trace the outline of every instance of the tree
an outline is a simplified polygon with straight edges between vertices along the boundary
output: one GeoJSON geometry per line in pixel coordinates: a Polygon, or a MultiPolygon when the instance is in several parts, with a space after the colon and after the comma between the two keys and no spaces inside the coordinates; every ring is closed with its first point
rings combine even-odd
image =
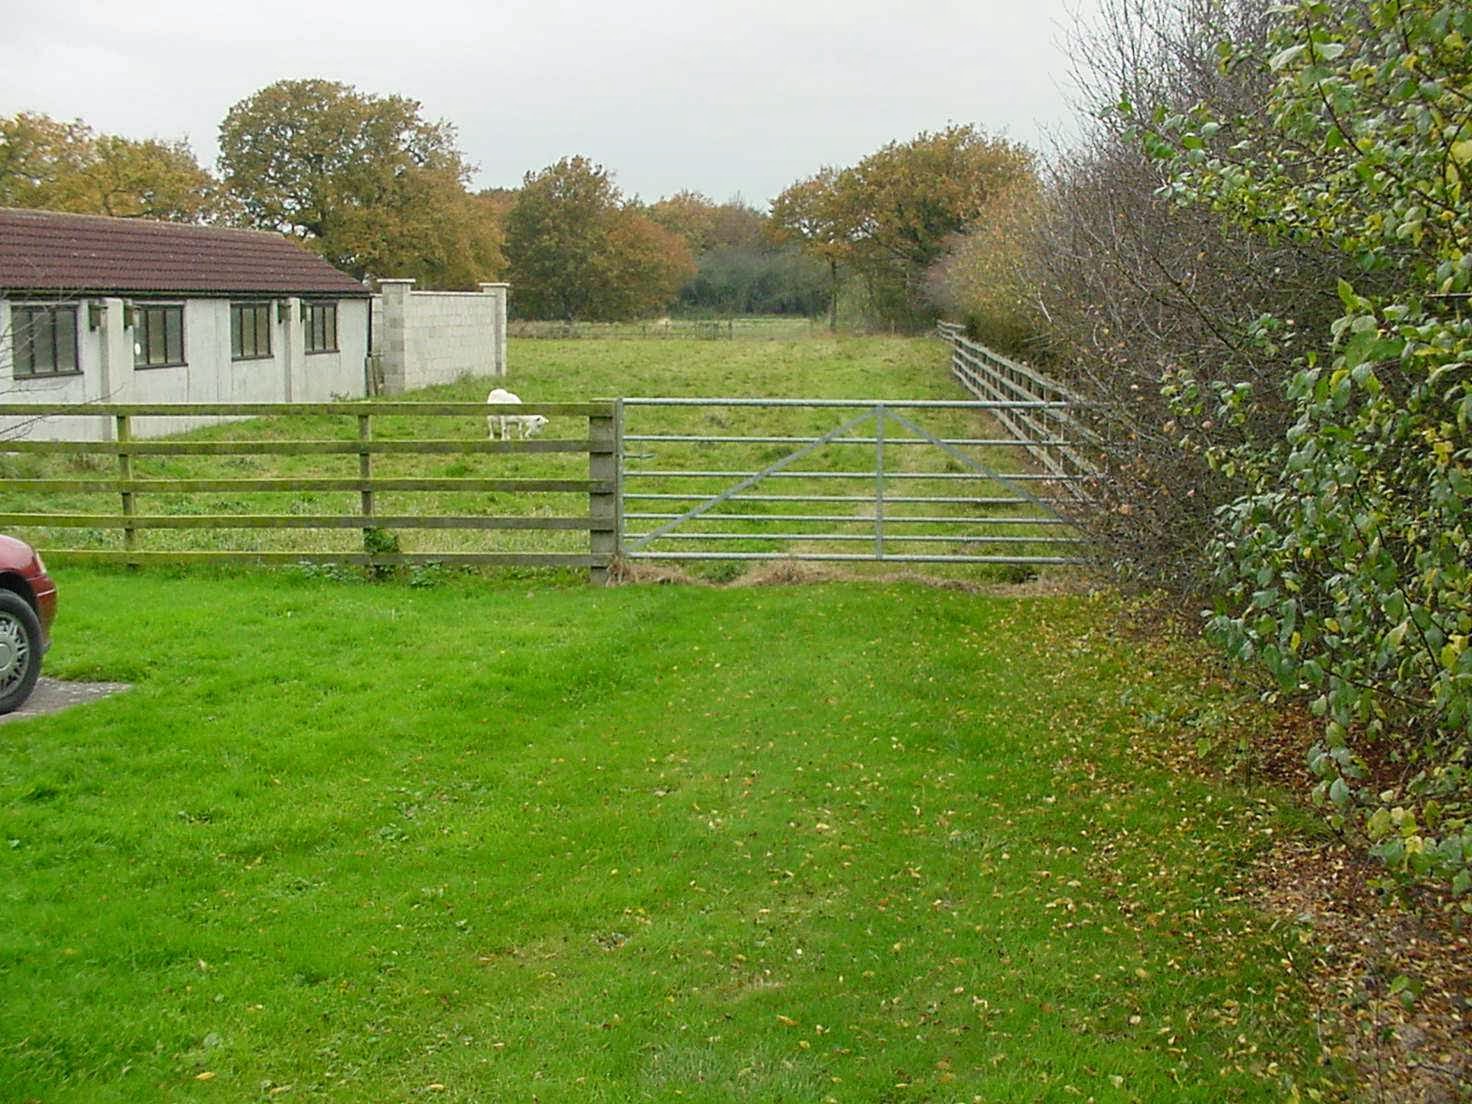
{"type": "Polygon", "coordinates": [[[769,234],[778,243],[797,242],[801,248],[827,265],[830,279],[829,322],[830,331],[837,330],[837,309],[840,285],[840,265],[853,257],[852,216],[845,206],[839,190],[839,170],[825,167],[812,177],[795,183],[783,191],[772,203],[769,234]]]}
{"type": "Polygon", "coordinates": [[[951,238],[943,254],[926,272],[927,298],[947,317],[965,324],[972,337],[1004,353],[1016,356],[1031,356],[1045,323],[1032,287],[1028,265],[1037,223],[1043,216],[1042,192],[1036,180],[1026,179],[993,194],[970,229],[951,238]]]}
{"type": "Polygon", "coordinates": [[[609,229],[608,243],[611,254],[613,280],[603,296],[593,299],[594,316],[610,319],[644,317],[667,310],[682,288],[696,273],[696,266],[685,243],[681,238],[635,210],[627,209],[618,213],[609,229]]]}
{"type": "Polygon", "coordinates": [[[839,175],[836,185],[838,206],[847,225],[855,263],[890,323],[912,323],[926,316],[923,278],[925,270],[941,256],[948,239],[977,222],[994,194],[1035,180],[1034,155],[1024,146],[987,135],[970,125],[954,125],[938,133],[923,132],[906,143],[890,143],[839,175]]]}
{"type": "Polygon", "coordinates": [[[192,223],[220,220],[229,210],[229,202],[218,182],[200,166],[184,141],[136,140],[94,132],[82,122],[62,123],[43,116],[23,113],[0,121],[0,205],[192,223]]]}
{"type": "Polygon", "coordinates": [[[47,208],[56,179],[80,172],[85,164],[92,138],[91,130],[80,122],[66,123],[56,121],[44,115],[20,113],[12,117],[0,119],[0,205],[21,208],[47,208]]]}
{"type": "Polygon", "coordinates": [[[568,320],[629,318],[667,305],[695,269],[684,240],[627,205],[606,168],[575,155],[536,173],[528,173],[507,218],[506,252],[516,289],[516,310],[525,316],[568,320]]]}
{"type": "Polygon", "coordinates": [[[738,196],[725,203],[718,204],[700,192],[682,191],[651,204],[645,212],[650,219],[683,238],[694,256],[698,257],[710,250],[723,247],[749,249],[759,249],[765,244],[766,216],[748,205],[738,196]]]}
{"type": "Polygon", "coordinates": [[[652,221],[681,237],[686,243],[691,254],[698,257],[713,246],[718,207],[710,198],[701,193],[685,190],[659,200],[648,207],[646,214],[652,221]]]}
{"type": "Polygon", "coordinates": [[[295,236],[337,266],[357,276],[412,276],[438,286],[464,286],[499,274],[500,262],[486,207],[471,201],[464,187],[470,171],[455,143],[455,130],[449,123],[424,121],[419,102],[398,95],[379,97],[339,82],[309,79],[278,81],[231,107],[221,127],[219,168],[227,186],[239,200],[248,224],[295,236]]]}
{"type": "Polygon", "coordinates": [[[809,317],[824,313],[829,303],[827,266],[803,252],[797,244],[779,246],[765,245],[759,248],[739,246],[717,246],[698,257],[696,275],[680,291],[681,306],[700,314],[804,315],[809,317]]]}

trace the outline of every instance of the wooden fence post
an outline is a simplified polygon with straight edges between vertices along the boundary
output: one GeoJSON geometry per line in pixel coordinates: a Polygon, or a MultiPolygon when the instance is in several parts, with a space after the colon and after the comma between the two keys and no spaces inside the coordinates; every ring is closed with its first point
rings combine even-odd
{"type": "MultiPolygon", "coordinates": [[[[362,534],[365,552],[372,554],[375,550],[371,545],[370,536],[371,522],[375,512],[374,493],[368,486],[372,476],[372,453],[362,448],[359,452],[359,474],[363,484],[360,494],[360,513],[364,522],[362,534]]],[[[372,438],[371,415],[358,415],[358,435],[360,443],[370,442],[372,438]]]]}
{"type": "Polygon", "coordinates": [[[589,478],[602,486],[592,488],[589,496],[590,534],[590,552],[604,561],[589,568],[589,582],[594,585],[607,585],[609,577],[609,564],[619,556],[622,521],[621,492],[622,400],[612,400],[608,414],[589,415],[589,478]]]}
{"type": "MultiPolygon", "coordinates": [[[[126,446],[131,439],[130,417],[126,414],[116,415],[116,439],[118,446],[118,463],[119,479],[125,484],[133,479],[132,457],[126,446]]],[[[121,509],[125,518],[134,516],[135,511],[133,491],[124,489],[121,493],[121,509]]],[[[123,531],[124,550],[130,553],[136,551],[136,529],[126,526],[123,531]]],[[[137,560],[129,560],[130,566],[137,566],[137,560]]]]}

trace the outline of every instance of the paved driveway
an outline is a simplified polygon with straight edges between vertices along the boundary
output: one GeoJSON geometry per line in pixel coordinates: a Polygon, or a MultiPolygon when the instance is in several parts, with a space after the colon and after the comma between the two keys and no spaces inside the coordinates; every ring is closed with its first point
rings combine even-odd
{"type": "Polygon", "coordinates": [[[0,723],[22,718],[54,713],[74,705],[92,701],[129,689],[129,684],[121,683],[64,681],[41,676],[31,696],[23,707],[9,714],[0,716],[0,723]]]}

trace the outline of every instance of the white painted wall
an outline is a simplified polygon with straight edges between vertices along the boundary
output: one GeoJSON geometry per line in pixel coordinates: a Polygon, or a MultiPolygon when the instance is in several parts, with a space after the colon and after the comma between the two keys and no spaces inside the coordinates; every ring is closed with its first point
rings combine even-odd
{"type": "MultiPolygon", "coordinates": [[[[0,403],[163,402],[307,402],[359,398],[366,394],[364,364],[368,349],[368,299],[338,300],[338,352],[306,354],[300,299],[276,299],[287,306],[283,316],[272,306],[272,356],[233,362],[230,355],[230,299],[182,299],[184,306],[184,366],[134,367],[133,331],[123,326],[124,302],[116,298],[105,299],[105,318],[99,330],[89,329],[87,302],[80,303],[78,343],[80,375],[34,379],[15,376],[10,345],[10,302],[0,297],[0,403]]],[[[41,420],[0,416],[0,439],[20,432],[35,440],[108,440],[114,431],[110,418],[64,416],[41,420]]],[[[157,436],[222,420],[217,418],[144,418],[133,421],[135,436],[157,436]]]]}

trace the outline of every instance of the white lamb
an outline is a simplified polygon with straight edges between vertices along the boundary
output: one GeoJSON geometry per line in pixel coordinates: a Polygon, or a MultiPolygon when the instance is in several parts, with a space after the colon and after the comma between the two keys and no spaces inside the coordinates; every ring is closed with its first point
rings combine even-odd
{"type": "MultiPolygon", "coordinates": [[[[548,419],[540,414],[521,415],[493,414],[487,416],[488,431],[491,438],[508,439],[514,430],[519,428],[521,438],[526,439],[536,435],[548,424],[548,419]]],[[[496,388],[490,392],[486,401],[490,404],[520,404],[521,400],[518,396],[502,388],[496,388]]]]}

